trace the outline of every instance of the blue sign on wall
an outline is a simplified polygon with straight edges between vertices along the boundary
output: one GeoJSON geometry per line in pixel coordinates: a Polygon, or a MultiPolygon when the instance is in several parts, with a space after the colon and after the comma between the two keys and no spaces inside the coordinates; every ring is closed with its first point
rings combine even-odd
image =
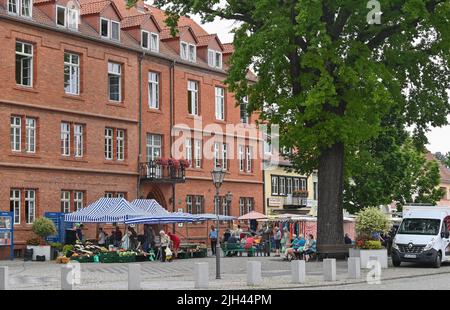
{"type": "Polygon", "coordinates": [[[14,213],[12,212],[0,212],[0,246],[10,246],[10,257],[12,261],[14,258],[14,213]]]}
{"type": "Polygon", "coordinates": [[[53,222],[56,228],[57,234],[53,235],[47,237],[46,240],[48,242],[56,243],[56,242],[64,244],[65,240],[65,236],[66,224],[64,220],[64,213],[60,212],[45,212],[44,216],[49,219],[53,222]]]}

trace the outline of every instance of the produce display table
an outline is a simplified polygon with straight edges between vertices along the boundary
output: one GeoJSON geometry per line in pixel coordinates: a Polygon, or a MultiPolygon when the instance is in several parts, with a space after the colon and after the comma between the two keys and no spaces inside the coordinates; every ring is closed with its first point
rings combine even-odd
{"type": "Polygon", "coordinates": [[[178,252],[178,258],[181,259],[194,258],[198,258],[207,257],[207,249],[204,245],[200,244],[182,244],[179,251],[178,252]]]}

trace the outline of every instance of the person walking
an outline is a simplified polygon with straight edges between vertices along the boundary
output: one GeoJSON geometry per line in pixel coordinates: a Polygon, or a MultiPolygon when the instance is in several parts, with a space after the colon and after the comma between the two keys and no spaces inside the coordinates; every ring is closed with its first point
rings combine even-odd
{"type": "Polygon", "coordinates": [[[99,229],[98,236],[98,246],[102,247],[106,247],[106,236],[107,238],[105,231],[104,233],[103,228],[100,227],[99,229]]]}
{"type": "Polygon", "coordinates": [[[172,244],[173,258],[177,258],[177,256],[180,245],[181,242],[179,237],[176,234],[169,232],[166,234],[168,235],[170,239],[172,244]]]}
{"type": "Polygon", "coordinates": [[[211,244],[212,255],[216,255],[216,250],[218,235],[217,231],[214,226],[215,225],[211,225],[211,229],[209,233],[209,236],[211,244]]]}
{"type": "Polygon", "coordinates": [[[279,257],[280,255],[280,251],[282,235],[280,230],[279,227],[275,227],[274,232],[274,240],[276,252],[275,256],[279,257]]]}
{"type": "Polygon", "coordinates": [[[170,245],[170,237],[166,234],[164,230],[161,230],[160,233],[160,241],[161,257],[161,261],[164,262],[166,261],[166,250],[170,245]]]}

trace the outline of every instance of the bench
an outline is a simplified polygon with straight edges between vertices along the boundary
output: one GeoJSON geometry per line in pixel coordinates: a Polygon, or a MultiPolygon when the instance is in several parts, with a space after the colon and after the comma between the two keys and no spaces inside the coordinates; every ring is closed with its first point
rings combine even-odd
{"type": "Polygon", "coordinates": [[[320,258],[341,258],[341,257],[345,259],[348,258],[349,254],[349,249],[354,247],[350,244],[323,244],[319,245],[318,243],[317,247],[316,258],[317,262],[320,258]]]}
{"type": "Polygon", "coordinates": [[[254,256],[255,252],[255,248],[254,247],[248,248],[242,247],[240,244],[236,243],[230,243],[232,244],[225,243],[225,244],[221,246],[225,256],[226,256],[230,253],[241,253],[246,252],[247,254],[247,256],[254,256]]]}

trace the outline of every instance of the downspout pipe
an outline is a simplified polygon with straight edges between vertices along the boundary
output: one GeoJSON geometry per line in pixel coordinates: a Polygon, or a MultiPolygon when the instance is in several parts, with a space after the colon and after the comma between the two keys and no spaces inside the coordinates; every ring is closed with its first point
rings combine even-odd
{"type": "Polygon", "coordinates": [[[136,198],[139,199],[140,197],[140,186],[141,176],[140,165],[142,161],[142,111],[143,97],[142,95],[143,91],[142,80],[143,82],[142,75],[142,67],[143,61],[145,57],[145,52],[141,53],[143,54],[139,54],[138,59],[138,77],[139,85],[138,89],[139,97],[138,99],[139,103],[138,114],[139,112],[138,119],[138,163],[137,168],[138,172],[137,189],[137,193],[136,198]]]}
{"type": "MultiPolygon", "coordinates": [[[[175,117],[174,112],[174,88],[175,68],[176,62],[174,59],[170,64],[170,71],[169,69],[170,75],[170,128],[169,132],[170,136],[169,140],[170,142],[170,157],[173,157],[172,147],[173,145],[173,140],[172,131],[174,127],[174,121],[175,117]]],[[[172,212],[176,212],[176,198],[175,183],[172,183],[172,212]]],[[[172,227],[172,231],[175,235],[176,230],[175,223],[173,223],[172,227]]]]}

